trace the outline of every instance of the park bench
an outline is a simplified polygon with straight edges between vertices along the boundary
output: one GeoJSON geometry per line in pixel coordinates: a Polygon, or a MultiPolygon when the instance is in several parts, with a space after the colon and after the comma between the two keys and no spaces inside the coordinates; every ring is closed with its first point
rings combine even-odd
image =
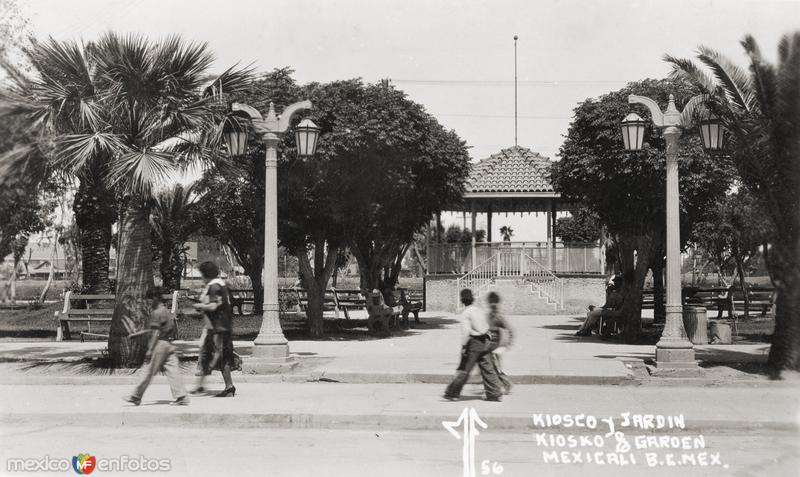
{"type": "MultiPolygon", "coordinates": [[[[92,323],[110,323],[114,311],[115,295],[111,294],[75,294],[71,291],[67,291],[64,296],[64,304],[63,309],[55,314],[58,324],[56,341],[71,340],[70,324],[74,322],[86,322],[88,330],[80,333],[82,342],[86,336],[106,337],[109,335],[92,332],[92,323]]],[[[170,294],[163,295],[162,299],[173,314],[177,313],[178,307],[178,292],[176,291],[170,294]]]]}
{"type": "Polygon", "coordinates": [[[402,312],[404,321],[408,324],[409,314],[414,314],[415,323],[420,323],[419,317],[419,313],[423,308],[423,302],[421,297],[416,290],[414,290],[403,288],[399,288],[398,290],[400,294],[399,301],[399,305],[402,306],[402,312]]]}
{"type": "Polygon", "coordinates": [[[232,308],[238,309],[238,315],[243,315],[243,307],[249,305],[251,310],[254,308],[254,295],[252,289],[233,289],[229,289],[229,294],[232,308]]]}
{"type": "Polygon", "coordinates": [[[366,299],[360,290],[356,289],[333,289],[336,307],[343,315],[348,320],[352,319],[351,312],[361,310],[367,311],[367,304],[366,299]]]}
{"type": "MultiPolygon", "coordinates": [[[[731,288],[717,287],[702,288],[696,287],[686,287],[682,290],[683,306],[703,307],[709,310],[717,310],[717,317],[722,318],[723,313],[727,312],[729,318],[732,318],[733,311],[748,313],[752,310],[760,308],[762,317],[774,308],[775,298],[774,288],[768,287],[747,287],[747,294],[749,301],[749,305],[745,303],[744,296],[740,288],[736,287],[731,288]]],[[[654,309],[653,289],[645,289],[642,296],[642,309],[654,309]]]]}

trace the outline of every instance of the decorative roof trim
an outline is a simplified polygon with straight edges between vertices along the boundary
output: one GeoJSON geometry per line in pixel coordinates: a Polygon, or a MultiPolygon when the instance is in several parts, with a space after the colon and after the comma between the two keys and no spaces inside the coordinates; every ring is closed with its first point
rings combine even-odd
{"type": "Polygon", "coordinates": [[[482,199],[505,198],[560,198],[562,194],[554,192],[547,192],[541,191],[543,192],[464,192],[464,199],[482,199]]]}

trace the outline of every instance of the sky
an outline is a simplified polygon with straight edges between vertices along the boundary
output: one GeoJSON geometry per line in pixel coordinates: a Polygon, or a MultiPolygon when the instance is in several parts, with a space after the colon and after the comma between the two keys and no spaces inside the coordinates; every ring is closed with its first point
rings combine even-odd
{"type": "MultiPolygon", "coordinates": [[[[518,143],[555,160],[577,103],[623,87],[628,81],[665,77],[671,69],[662,59],[666,53],[679,57],[692,57],[700,44],[712,47],[742,66],[746,61],[739,42],[747,32],[757,39],[767,60],[774,61],[780,36],[800,29],[800,0],[697,0],[693,1],[601,0],[476,1],[432,0],[260,0],[256,1],[116,0],[45,1],[30,0],[20,5],[35,36],[90,40],[107,31],[138,32],[155,39],[178,33],[189,40],[207,42],[217,59],[215,68],[218,72],[233,64],[253,64],[262,71],[290,65],[298,82],[328,81],[359,77],[370,83],[387,79],[434,115],[446,128],[455,130],[470,148],[472,160],[479,160],[514,144],[514,35],[520,36],[517,45],[518,90],[518,143]]],[[[543,216],[493,219],[494,228],[509,225],[516,229],[515,240],[544,240],[543,216]]]]}

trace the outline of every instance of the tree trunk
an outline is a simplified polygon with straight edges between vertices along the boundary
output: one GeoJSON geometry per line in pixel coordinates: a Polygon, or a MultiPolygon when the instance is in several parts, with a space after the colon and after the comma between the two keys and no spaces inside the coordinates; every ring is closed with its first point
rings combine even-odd
{"type": "Polygon", "coordinates": [[[253,297],[254,301],[253,308],[253,313],[259,315],[263,313],[263,306],[264,292],[262,282],[262,273],[263,271],[261,263],[256,264],[250,264],[251,266],[245,267],[245,272],[250,279],[253,292],[253,297]]]}
{"type": "Polygon", "coordinates": [[[16,301],[16,291],[17,269],[18,263],[15,263],[9,285],[9,293],[10,303],[13,305],[16,301]]]}
{"type": "MultiPolygon", "coordinates": [[[[740,288],[743,295],[744,305],[744,315],[745,319],[749,319],[749,314],[750,302],[745,281],[745,277],[742,257],[740,256],[738,248],[733,251],[736,253],[735,257],[736,271],[740,284],[740,288]]],[[[732,301],[732,306],[735,306],[733,300],[732,301]]]]}
{"type": "Polygon", "coordinates": [[[181,246],[173,243],[166,243],[161,251],[161,255],[160,272],[162,280],[162,286],[166,288],[169,292],[180,289],[183,269],[183,252],[181,246]]]}
{"type": "Polygon", "coordinates": [[[773,378],[779,378],[782,370],[789,370],[800,371],[800,243],[800,239],[796,240],[796,246],[791,249],[791,238],[788,244],[775,244],[775,248],[769,255],[769,262],[770,273],[773,278],[777,296],[775,307],[775,329],[769,354],[768,363],[773,378]]]}
{"type": "Polygon", "coordinates": [[[664,274],[663,260],[655,260],[650,267],[653,274],[654,318],[654,323],[665,323],[666,319],[666,315],[664,297],[665,299],[664,274]]]}
{"type": "Polygon", "coordinates": [[[618,257],[622,278],[623,295],[624,299],[622,308],[623,324],[623,340],[627,343],[636,343],[641,333],[641,314],[642,290],[649,266],[648,261],[652,254],[654,240],[652,236],[646,235],[617,235],[616,241],[618,252],[618,257]]]}
{"type": "Polygon", "coordinates": [[[324,325],[323,316],[324,294],[325,290],[319,290],[316,284],[316,280],[312,279],[308,280],[304,280],[304,286],[306,286],[308,303],[306,310],[307,319],[309,320],[309,333],[312,338],[320,338],[324,336],[324,325]]]}
{"type": "Polygon", "coordinates": [[[112,232],[112,226],[116,220],[118,212],[113,194],[107,190],[100,179],[82,178],[73,205],[76,223],[79,228],[84,291],[88,293],[107,293],[112,292],[109,277],[109,267],[112,232]]]}
{"type": "Polygon", "coordinates": [[[360,289],[369,291],[381,289],[381,267],[373,257],[368,258],[356,244],[352,244],[351,249],[358,263],[360,279],[360,289]]]}
{"type": "Polygon", "coordinates": [[[46,283],[41,293],[39,300],[40,303],[44,303],[48,292],[53,282],[54,276],[55,266],[55,262],[57,255],[58,233],[56,232],[53,239],[53,247],[51,251],[50,264],[47,282],[46,283]]]}
{"type": "Polygon", "coordinates": [[[137,366],[142,363],[146,345],[142,340],[129,340],[127,336],[144,328],[149,317],[149,307],[144,298],[145,291],[154,286],[152,263],[151,232],[149,218],[150,208],[132,200],[126,207],[120,230],[120,245],[117,275],[117,283],[114,312],[112,317],[108,348],[111,359],[119,366],[137,366]]]}
{"type": "Polygon", "coordinates": [[[314,249],[314,266],[313,270],[305,250],[294,255],[298,258],[300,278],[307,292],[308,304],[306,312],[309,323],[309,330],[311,338],[320,338],[324,336],[323,307],[326,288],[336,266],[339,247],[329,246],[326,254],[324,240],[317,240],[314,249]]]}

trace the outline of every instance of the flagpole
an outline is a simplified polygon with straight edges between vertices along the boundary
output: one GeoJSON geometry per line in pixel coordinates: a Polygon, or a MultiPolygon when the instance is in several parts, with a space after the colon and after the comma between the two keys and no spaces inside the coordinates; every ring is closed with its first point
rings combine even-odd
{"type": "Polygon", "coordinates": [[[514,113],[515,135],[515,146],[519,145],[518,144],[518,109],[517,76],[517,44],[518,36],[514,34],[514,100],[514,113]]]}

